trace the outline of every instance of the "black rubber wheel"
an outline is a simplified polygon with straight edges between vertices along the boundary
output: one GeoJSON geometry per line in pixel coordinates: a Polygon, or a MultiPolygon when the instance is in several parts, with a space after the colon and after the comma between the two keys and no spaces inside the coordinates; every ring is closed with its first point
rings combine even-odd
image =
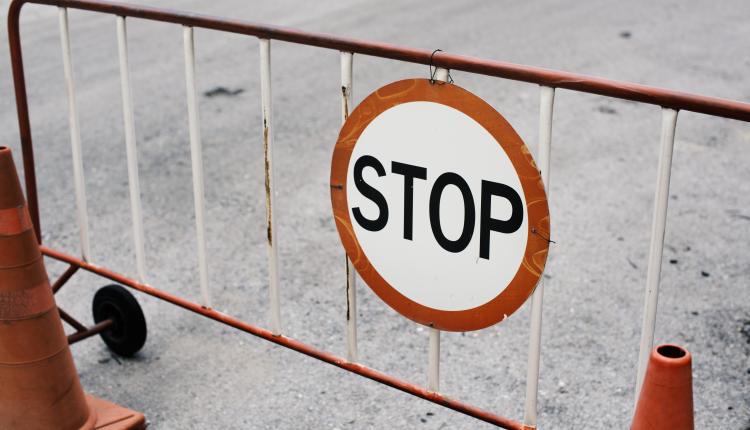
{"type": "Polygon", "coordinates": [[[145,343],[147,335],[147,329],[144,315],[135,297],[126,289],[119,285],[114,284],[100,288],[95,294],[92,307],[94,320],[97,323],[112,318],[114,322],[110,328],[100,333],[101,338],[112,351],[121,356],[130,357],[139,351],[145,343]]]}

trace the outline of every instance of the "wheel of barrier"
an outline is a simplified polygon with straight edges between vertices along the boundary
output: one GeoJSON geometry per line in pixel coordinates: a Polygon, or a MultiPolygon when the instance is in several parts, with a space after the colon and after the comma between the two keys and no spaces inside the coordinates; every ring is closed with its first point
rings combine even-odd
{"type": "Polygon", "coordinates": [[[95,294],[92,306],[94,321],[98,323],[111,318],[113,322],[112,327],[104,331],[100,335],[105,344],[116,354],[127,357],[132,356],[142,348],[147,338],[147,328],[145,318],[141,308],[136,299],[130,292],[120,285],[112,284],[100,288],[95,294]]]}

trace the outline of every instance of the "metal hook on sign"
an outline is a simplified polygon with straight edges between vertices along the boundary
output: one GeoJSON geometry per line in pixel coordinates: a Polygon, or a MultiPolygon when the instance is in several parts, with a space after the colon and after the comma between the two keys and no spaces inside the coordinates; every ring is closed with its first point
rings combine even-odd
{"type": "MultiPolygon", "coordinates": [[[[438,67],[436,65],[433,69],[433,59],[434,55],[438,52],[443,52],[442,49],[436,49],[431,54],[428,66],[429,66],[430,78],[430,84],[434,84],[436,81],[435,76],[437,72],[438,67]]],[[[454,81],[448,70],[448,75],[447,83],[452,84],[454,81]]]]}

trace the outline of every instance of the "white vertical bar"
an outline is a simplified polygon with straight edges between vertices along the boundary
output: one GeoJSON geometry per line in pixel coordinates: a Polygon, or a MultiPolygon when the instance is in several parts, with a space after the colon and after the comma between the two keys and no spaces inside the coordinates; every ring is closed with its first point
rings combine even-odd
{"type": "Polygon", "coordinates": [[[275,225],[275,215],[274,208],[275,194],[273,186],[274,182],[274,173],[272,167],[273,138],[272,117],[271,67],[270,39],[259,39],[262,108],[263,124],[264,159],[266,203],[267,243],[269,275],[269,291],[270,301],[271,331],[276,335],[281,335],[280,303],[278,287],[278,252],[276,244],[277,239],[275,225]]]}
{"type": "Polygon", "coordinates": [[[183,33],[187,97],[191,151],[193,186],[199,266],[200,285],[204,307],[211,307],[211,299],[208,285],[207,262],[207,254],[205,236],[205,216],[204,183],[199,111],[195,78],[195,60],[193,27],[184,26],[183,33]]]}
{"type": "MultiPolygon", "coordinates": [[[[435,392],[439,391],[440,345],[440,330],[430,327],[429,330],[429,342],[428,365],[428,389],[435,392]]],[[[436,81],[447,82],[449,77],[449,70],[447,69],[438,67],[435,71],[434,78],[436,81]]]]}
{"type": "Polygon", "coordinates": [[[635,402],[637,403],[653,342],[663,250],[669,193],[672,158],[676,125],[678,110],[663,108],[662,113],[660,152],[656,191],[655,192],[655,207],[652,226],[644,310],[640,346],[638,369],[635,393],[635,402]]]}
{"type": "Polygon", "coordinates": [[[341,52],[340,55],[342,101],[342,123],[344,123],[348,117],[351,110],[353,79],[353,54],[349,52],[341,52]]]}
{"type": "Polygon", "coordinates": [[[429,329],[429,344],[428,367],[428,390],[438,392],[439,388],[440,376],[439,378],[440,370],[440,330],[430,327],[429,329]]]}
{"type": "Polygon", "coordinates": [[[134,118],[128,59],[127,34],[125,17],[117,15],[117,31],[123,114],[130,199],[137,272],[139,282],[146,283],[145,248],[145,244],[142,217],[137,151],[136,144],[134,118]]]}
{"type": "MultiPolygon", "coordinates": [[[[531,318],[526,385],[526,396],[524,410],[524,423],[526,427],[536,428],[537,422],[537,403],[541,345],[542,314],[543,294],[543,281],[541,278],[532,296],[531,318]]],[[[540,86],[540,93],[539,146],[538,164],[547,194],[549,200],[549,178],[554,91],[552,87],[540,86]]]]}
{"type": "MultiPolygon", "coordinates": [[[[357,345],[357,314],[356,281],[355,270],[350,260],[347,255],[346,262],[346,283],[347,305],[347,359],[352,362],[356,361],[358,356],[357,345]]],[[[348,118],[352,105],[353,69],[353,54],[349,52],[340,52],[342,107],[342,124],[348,118]]]]}
{"type": "Polygon", "coordinates": [[[80,135],[79,121],[73,77],[67,9],[60,6],[58,12],[62,53],[68,100],[70,137],[71,141],[74,177],[74,184],[76,196],[77,221],[79,229],[80,250],[83,261],[89,261],[90,255],[90,242],[89,238],[87,205],[80,135]]]}

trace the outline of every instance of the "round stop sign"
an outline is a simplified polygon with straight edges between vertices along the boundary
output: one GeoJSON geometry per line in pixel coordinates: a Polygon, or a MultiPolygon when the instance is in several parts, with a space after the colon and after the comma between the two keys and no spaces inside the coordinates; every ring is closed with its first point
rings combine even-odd
{"type": "Polygon", "coordinates": [[[529,150],[507,121],[488,104],[473,94],[457,86],[423,79],[413,79],[392,83],[370,94],[352,113],[342,128],[334,150],[331,174],[331,194],[336,225],[346,252],[361,277],[380,298],[401,314],[419,323],[443,330],[464,331],[481,329],[501,321],[514,312],[533,292],[545,265],[549,243],[549,214],[543,182],[529,150]]]}

